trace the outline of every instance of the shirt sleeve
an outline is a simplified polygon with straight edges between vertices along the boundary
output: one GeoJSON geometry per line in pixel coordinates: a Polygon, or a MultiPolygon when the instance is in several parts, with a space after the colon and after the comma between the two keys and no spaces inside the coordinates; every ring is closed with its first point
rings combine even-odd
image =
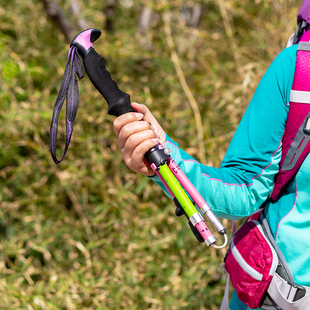
{"type": "MultiPolygon", "coordinates": [[[[294,76],[297,46],[295,45],[282,51],[272,63],[262,78],[234,135],[220,168],[215,168],[203,165],[181,149],[177,143],[167,136],[166,146],[172,150],[171,156],[201,194],[217,216],[230,219],[238,219],[250,215],[264,202],[272,190],[274,177],[278,173],[281,156],[281,141],[285,127],[289,105],[289,98],[294,76]]],[[[153,177],[154,181],[165,190],[158,177],[153,177]]]]}

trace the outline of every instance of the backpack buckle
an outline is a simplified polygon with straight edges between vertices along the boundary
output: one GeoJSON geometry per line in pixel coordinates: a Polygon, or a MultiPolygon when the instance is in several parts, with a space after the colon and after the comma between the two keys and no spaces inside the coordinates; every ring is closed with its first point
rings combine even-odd
{"type": "Polygon", "coordinates": [[[304,129],[303,130],[305,133],[310,134],[310,117],[308,117],[306,122],[305,125],[304,129]]]}
{"type": "MultiPolygon", "coordinates": [[[[295,295],[292,301],[294,302],[299,300],[305,296],[306,294],[306,288],[300,285],[289,279],[287,280],[287,284],[291,286],[290,291],[291,293],[293,287],[295,290],[296,288],[295,295]]],[[[290,296],[290,293],[289,294],[290,296]]]]}
{"type": "Polygon", "coordinates": [[[304,297],[306,294],[306,289],[303,287],[298,287],[294,297],[293,302],[297,301],[304,297]]]}

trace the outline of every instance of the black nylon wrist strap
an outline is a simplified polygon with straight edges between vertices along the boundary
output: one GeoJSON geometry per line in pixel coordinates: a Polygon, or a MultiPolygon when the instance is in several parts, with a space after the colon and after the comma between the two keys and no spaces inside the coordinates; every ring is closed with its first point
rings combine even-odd
{"type": "Polygon", "coordinates": [[[51,155],[53,159],[56,164],[60,163],[64,157],[67,151],[70,142],[74,124],[78,108],[79,100],[79,90],[76,75],[80,78],[79,79],[83,78],[83,67],[82,62],[78,54],[77,46],[72,46],[69,51],[64,74],[63,78],[54,107],[52,120],[51,124],[50,135],[50,149],[51,155]],[[56,147],[58,126],[58,122],[59,116],[65,99],[66,97],[66,138],[65,147],[61,158],[58,160],[56,156],[56,147]]]}

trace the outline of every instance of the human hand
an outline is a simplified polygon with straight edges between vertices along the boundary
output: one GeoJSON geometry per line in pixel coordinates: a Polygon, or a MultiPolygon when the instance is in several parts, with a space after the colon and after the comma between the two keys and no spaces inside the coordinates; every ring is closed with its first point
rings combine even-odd
{"type": "Polygon", "coordinates": [[[159,142],[165,147],[166,134],[155,118],[146,106],[133,102],[131,104],[136,113],[133,112],[124,114],[116,118],[113,123],[113,128],[115,133],[118,138],[119,149],[127,166],[134,171],[149,176],[155,176],[154,172],[150,167],[144,156],[147,151],[153,147],[159,142]]]}

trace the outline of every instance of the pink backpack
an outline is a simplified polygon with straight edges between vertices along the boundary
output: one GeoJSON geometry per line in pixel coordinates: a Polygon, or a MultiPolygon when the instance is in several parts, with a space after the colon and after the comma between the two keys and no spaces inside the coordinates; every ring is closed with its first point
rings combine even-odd
{"type": "MultiPolygon", "coordinates": [[[[273,237],[263,211],[251,217],[247,218],[240,228],[236,232],[230,242],[229,248],[226,254],[224,267],[230,277],[231,282],[240,300],[252,309],[259,308],[269,310],[306,310],[310,302],[310,294],[307,295],[307,288],[299,285],[295,283],[293,277],[284,257],[277,245],[273,237]]],[[[222,305],[221,310],[228,309],[222,305]]]]}
{"type": "Polygon", "coordinates": [[[276,200],[281,190],[291,179],[296,173],[302,163],[309,153],[310,149],[310,82],[310,59],[309,55],[310,47],[310,30],[303,35],[303,36],[298,46],[296,66],[294,79],[290,97],[290,106],[285,131],[282,143],[282,156],[280,164],[280,169],[275,178],[275,184],[274,189],[271,195],[271,200],[276,200]]]}
{"type": "Polygon", "coordinates": [[[290,95],[290,106],[284,135],[282,141],[282,156],[279,171],[275,178],[275,182],[274,189],[271,195],[271,200],[276,200],[281,190],[292,178],[296,173],[310,151],[310,82],[310,59],[309,55],[310,47],[310,32],[308,32],[310,20],[310,0],[304,0],[297,19],[298,25],[297,31],[291,38],[294,44],[298,43],[296,66],[292,89],[290,95]]]}

